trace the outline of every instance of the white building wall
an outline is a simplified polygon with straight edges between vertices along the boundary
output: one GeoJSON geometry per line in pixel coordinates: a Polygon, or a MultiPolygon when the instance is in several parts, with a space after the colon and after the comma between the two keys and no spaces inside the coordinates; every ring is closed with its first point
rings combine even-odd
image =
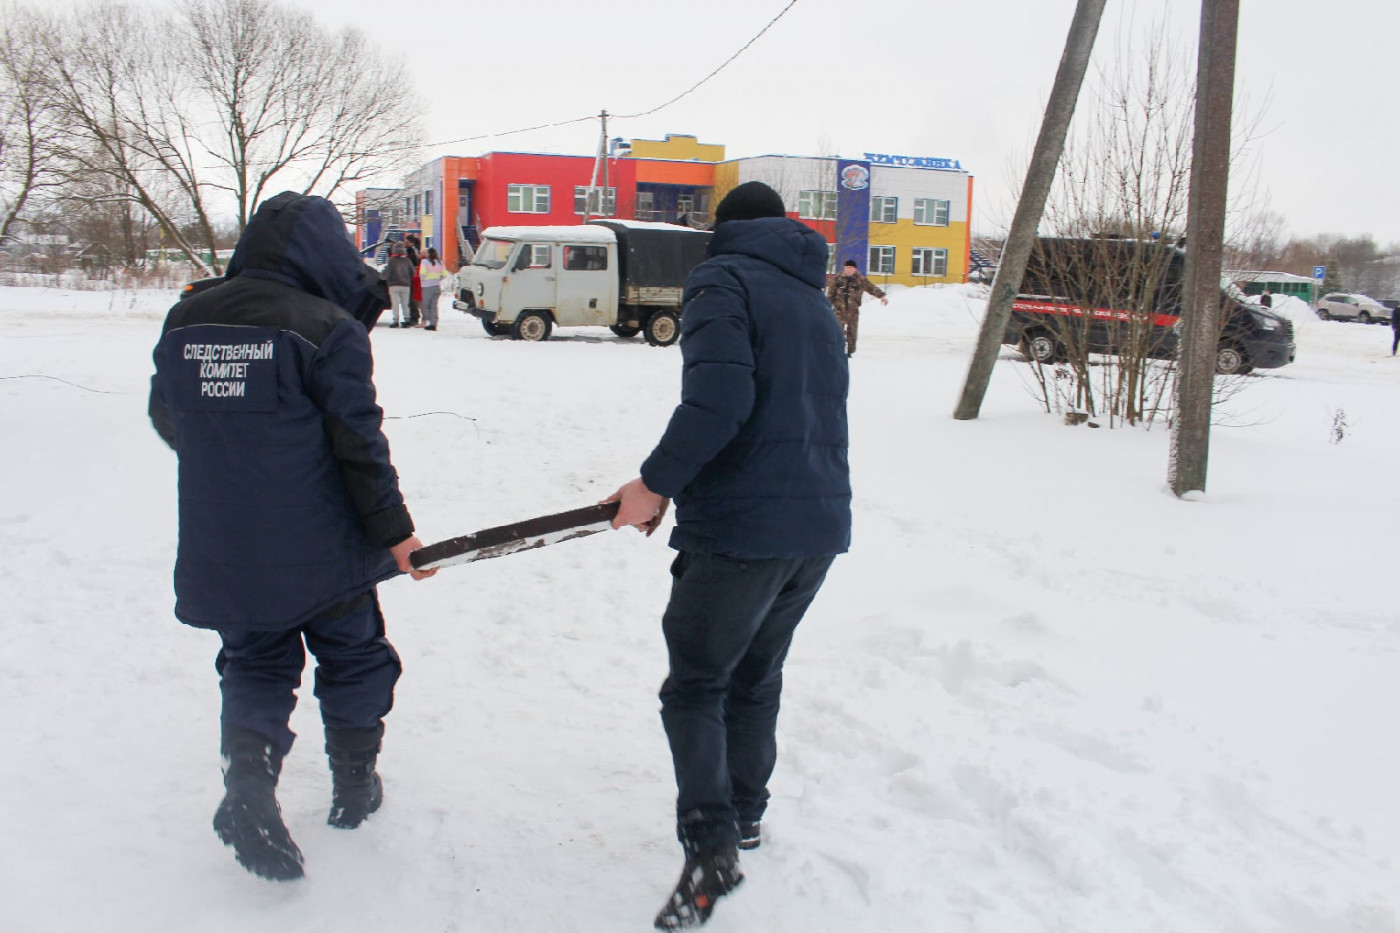
{"type": "Polygon", "coordinates": [[[967,222],[968,178],[967,173],[943,170],[871,165],[871,196],[876,197],[894,197],[898,199],[896,217],[902,220],[912,220],[914,215],[914,200],[927,198],[949,201],[949,222],[954,223],[967,222]]]}
{"type": "Polygon", "coordinates": [[[780,194],[789,212],[797,212],[799,192],[806,190],[836,191],[836,162],[830,159],[803,157],[763,156],[739,161],[739,182],[760,181],[770,186],[780,194]]]}

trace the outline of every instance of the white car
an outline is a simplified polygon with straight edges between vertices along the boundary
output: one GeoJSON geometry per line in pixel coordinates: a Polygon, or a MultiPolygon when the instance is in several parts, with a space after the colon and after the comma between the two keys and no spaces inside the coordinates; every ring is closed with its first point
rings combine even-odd
{"type": "Polygon", "coordinates": [[[1342,293],[1332,293],[1319,300],[1317,307],[1318,317],[1324,320],[1355,320],[1365,324],[1376,322],[1390,323],[1391,311],[1377,301],[1365,295],[1342,293]]]}

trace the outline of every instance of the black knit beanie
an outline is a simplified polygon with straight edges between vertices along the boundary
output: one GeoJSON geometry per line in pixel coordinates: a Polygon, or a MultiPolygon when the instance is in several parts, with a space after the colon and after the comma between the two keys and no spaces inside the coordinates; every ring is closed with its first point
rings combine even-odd
{"type": "Polygon", "coordinates": [[[742,184],[733,189],[722,199],[715,212],[715,226],[734,220],[746,220],[767,217],[786,217],[786,210],[779,194],[766,184],[756,181],[750,181],[742,184]]]}

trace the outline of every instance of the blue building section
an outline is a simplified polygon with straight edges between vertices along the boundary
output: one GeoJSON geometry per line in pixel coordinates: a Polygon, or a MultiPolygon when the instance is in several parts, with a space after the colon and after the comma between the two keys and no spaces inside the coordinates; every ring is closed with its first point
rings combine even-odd
{"type": "Polygon", "coordinates": [[[869,161],[841,160],[837,166],[837,216],[835,236],[836,253],[835,262],[838,267],[848,259],[854,259],[862,275],[867,273],[870,212],[870,165],[869,161]]]}

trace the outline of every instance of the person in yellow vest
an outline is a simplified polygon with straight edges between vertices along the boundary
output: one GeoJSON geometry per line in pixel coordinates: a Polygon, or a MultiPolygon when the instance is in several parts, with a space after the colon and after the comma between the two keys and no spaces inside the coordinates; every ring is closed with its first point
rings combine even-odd
{"type": "Polygon", "coordinates": [[[436,249],[430,247],[419,267],[419,274],[422,285],[422,305],[424,328],[429,331],[436,331],[438,322],[438,303],[443,283],[447,275],[445,267],[440,260],[436,249]]]}

